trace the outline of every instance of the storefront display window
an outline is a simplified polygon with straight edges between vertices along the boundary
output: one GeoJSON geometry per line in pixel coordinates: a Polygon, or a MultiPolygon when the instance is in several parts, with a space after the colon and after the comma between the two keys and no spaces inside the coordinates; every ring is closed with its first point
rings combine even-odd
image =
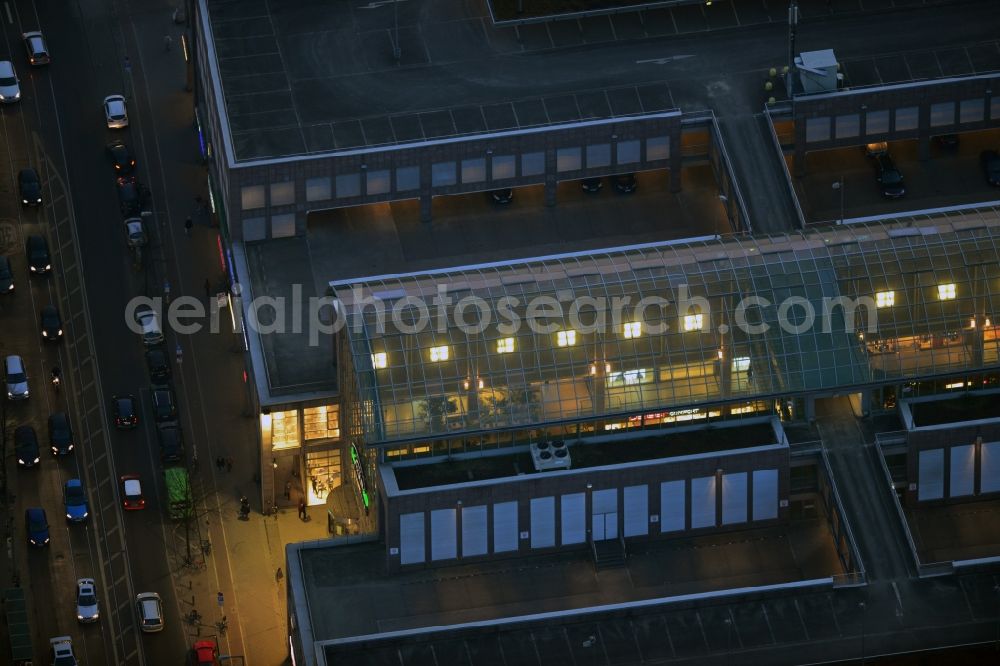
{"type": "Polygon", "coordinates": [[[298,410],[290,410],[282,412],[273,412],[271,415],[271,433],[272,449],[277,450],[295,448],[300,446],[299,428],[298,419],[298,410]]]}
{"type": "Polygon", "coordinates": [[[305,440],[326,439],[340,439],[339,405],[334,404],[307,408],[303,409],[303,432],[305,440]]]}
{"type": "Polygon", "coordinates": [[[307,503],[311,506],[325,503],[328,496],[331,491],[341,485],[342,481],[341,464],[341,449],[313,452],[306,452],[306,487],[307,503]]]}

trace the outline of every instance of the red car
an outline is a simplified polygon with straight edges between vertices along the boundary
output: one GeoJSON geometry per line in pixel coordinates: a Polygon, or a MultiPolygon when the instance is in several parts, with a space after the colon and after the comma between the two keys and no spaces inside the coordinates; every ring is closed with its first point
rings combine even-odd
{"type": "Polygon", "coordinates": [[[124,510],[139,510],[145,508],[145,502],[139,477],[135,475],[128,475],[121,477],[121,483],[124,510]]]}
{"type": "Polygon", "coordinates": [[[220,662],[218,659],[218,650],[215,642],[211,640],[199,640],[193,644],[193,650],[196,666],[219,666],[220,662]]]}

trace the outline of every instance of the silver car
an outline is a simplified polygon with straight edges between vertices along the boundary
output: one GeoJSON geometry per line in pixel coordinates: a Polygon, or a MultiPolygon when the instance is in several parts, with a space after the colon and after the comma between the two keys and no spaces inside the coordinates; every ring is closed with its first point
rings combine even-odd
{"type": "Polygon", "coordinates": [[[11,103],[19,101],[21,97],[21,93],[18,79],[11,61],[0,61],[0,102],[7,103],[11,103]]]}
{"type": "Polygon", "coordinates": [[[5,375],[7,394],[7,398],[11,400],[23,400],[29,397],[28,381],[25,370],[23,360],[19,355],[10,355],[5,358],[5,375]]]}
{"type": "Polygon", "coordinates": [[[81,623],[90,623],[98,621],[99,617],[98,602],[97,603],[95,581],[89,578],[82,578],[77,581],[77,620],[81,623]]]}
{"type": "Polygon", "coordinates": [[[109,96],[104,99],[104,111],[108,129],[119,129],[127,127],[129,123],[127,114],[126,101],[124,96],[118,94],[109,96]]]}
{"type": "Polygon", "coordinates": [[[138,594],[136,598],[136,607],[140,622],[140,628],[142,632],[147,633],[162,631],[164,627],[162,603],[160,597],[157,593],[149,592],[138,594]]]}

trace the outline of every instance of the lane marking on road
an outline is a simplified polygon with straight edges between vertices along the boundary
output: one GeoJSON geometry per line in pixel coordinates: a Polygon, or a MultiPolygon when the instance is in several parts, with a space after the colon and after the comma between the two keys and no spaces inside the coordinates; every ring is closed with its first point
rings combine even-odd
{"type": "Polygon", "coordinates": [[[8,2],[5,2],[4,4],[9,24],[13,24],[13,17],[12,15],[10,6],[8,2]]]}
{"type": "Polygon", "coordinates": [[[405,0],[373,0],[366,5],[362,5],[357,7],[357,9],[376,9],[382,6],[395,4],[407,1],[405,0]]]}
{"type": "Polygon", "coordinates": [[[636,64],[654,64],[661,65],[668,64],[674,61],[682,60],[695,57],[693,54],[681,54],[683,55],[666,56],[668,57],[639,60],[635,61],[636,64]]]}

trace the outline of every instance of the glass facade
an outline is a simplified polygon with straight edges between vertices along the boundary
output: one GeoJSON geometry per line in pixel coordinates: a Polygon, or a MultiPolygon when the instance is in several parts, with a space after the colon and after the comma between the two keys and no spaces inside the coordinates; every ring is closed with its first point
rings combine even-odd
{"type": "Polygon", "coordinates": [[[428,447],[433,456],[446,439],[471,441],[461,446],[489,448],[493,439],[574,422],[598,431],[650,425],[721,411],[703,406],[774,403],[779,396],[893,383],[978,370],[998,363],[997,318],[1000,314],[1000,217],[991,209],[934,220],[914,219],[905,224],[844,226],[786,235],[730,238],[693,243],[662,243],[604,253],[563,255],[509,265],[488,265],[331,285],[344,304],[347,324],[341,338],[348,364],[343,386],[351,401],[351,428],[365,445],[428,447]],[[441,286],[454,289],[442,306],[441,286]]]}

